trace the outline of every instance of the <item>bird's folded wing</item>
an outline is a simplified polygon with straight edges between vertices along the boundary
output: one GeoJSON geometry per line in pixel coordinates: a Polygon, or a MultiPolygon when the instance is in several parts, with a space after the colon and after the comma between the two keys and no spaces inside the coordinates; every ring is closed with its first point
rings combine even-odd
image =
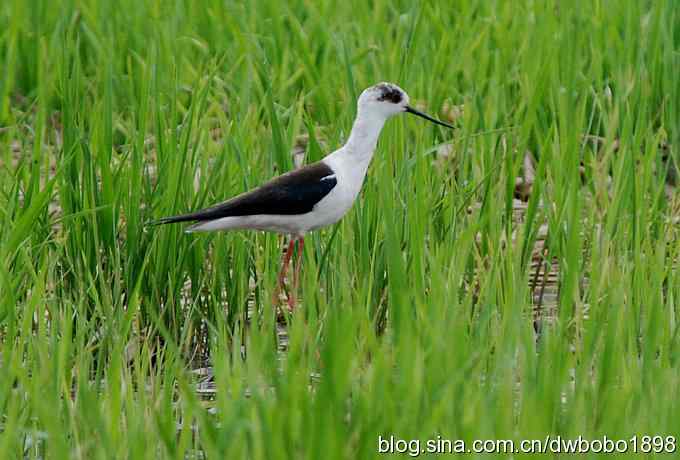
{"type": "Polygon", "coordinates": [[[293,215],[304,214],[308,212],[336,186],[337,180],[333,171],[328,165],[321,161],[290,172],[275,178],[255,189],[237,196],[217,205],[194,212],[182,215],[163,218],[155,222],[159,224],[188,221],[204,221],[233,216],[242,216],[262,214],[279,215],[293,215]]]}

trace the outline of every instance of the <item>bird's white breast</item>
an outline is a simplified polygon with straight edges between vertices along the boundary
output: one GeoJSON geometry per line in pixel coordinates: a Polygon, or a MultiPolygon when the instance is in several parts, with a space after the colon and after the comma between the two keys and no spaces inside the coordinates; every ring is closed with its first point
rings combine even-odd
{"type": "Polygon", "coordinates": [[[313,230],[317,228],[332,224],[338,221],[349,211],[356,199],[362,187],[368,166],[368,162],[356,162],[341,149],[326,157],[323,161],[333,170],[336,177],[337,182],[335,187],[320,201],[315,206],[313,210],[310,214],[314,215],[314,225],[308,230],[313,230]]]}

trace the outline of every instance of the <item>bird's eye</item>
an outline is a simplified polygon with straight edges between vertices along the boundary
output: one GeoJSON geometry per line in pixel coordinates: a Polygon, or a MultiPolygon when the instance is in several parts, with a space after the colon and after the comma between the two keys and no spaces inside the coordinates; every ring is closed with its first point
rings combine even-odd
{"type": "Polygon", "coordinates": [[[384,101],[396,104],[400,103],[402,100],[402,96],[401,91],[395,88],[383,87],[381,89],[381,93],[378,99],[380,102],[384,101]]]}

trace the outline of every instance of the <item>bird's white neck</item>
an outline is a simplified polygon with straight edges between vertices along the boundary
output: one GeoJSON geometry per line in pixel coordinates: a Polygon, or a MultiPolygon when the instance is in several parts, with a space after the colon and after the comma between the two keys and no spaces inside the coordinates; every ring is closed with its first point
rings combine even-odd
{"type": "Polygon", "coordinates": [[[346,154],[352,157],[355,161],[363,163],[367,166],[371,159],[377,144],[378,138],[386,120],[386,118],[380,114],[366,113],[360,110],[353,125],[349,138],[344,148],[346,154]]]}
{"type": "Polygon", "coordinates": [[[348,140],[344,146],[327,156],[323,160],[334,172],[338,184],[334,190],[331,200],[335,200],[333,206],[333,214],[338,218],[345,214],[356,199],[360,191],[377,143],[378,137],[387,118],[381,114],[365,113],[360,110],[354,123],[348,140]]]}

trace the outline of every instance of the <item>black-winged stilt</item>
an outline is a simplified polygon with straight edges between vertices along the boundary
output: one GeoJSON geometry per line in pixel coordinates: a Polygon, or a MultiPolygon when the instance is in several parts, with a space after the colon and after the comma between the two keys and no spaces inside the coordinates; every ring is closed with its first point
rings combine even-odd
{"type": "Polygon", "coordinates": [[[435,119],[409,106],[409,96],[397,85],[389,83],[380,83],[363,91],[358,100],[358,111],[348,140],[344,146],[317,162],[279,176],[251,191],[246,192],[214,206],[187,214],[162,218],[150,224],[164,224],[180,222],[194,222],[185,232],[199,232],[240,229],[253,229],[288,234],[291,238],[283,259],[274,298],[276,304],[293,254],[295,244],[299,245],[293,284],[293,293],[288,299],[290,310],[294,307],[305,236],[307,232],[336,223],[347,213],[359,194],[380,133],[387,119],[402,112],[411,113],[443,126],[453,128],[453,126],[435,119]]]}

